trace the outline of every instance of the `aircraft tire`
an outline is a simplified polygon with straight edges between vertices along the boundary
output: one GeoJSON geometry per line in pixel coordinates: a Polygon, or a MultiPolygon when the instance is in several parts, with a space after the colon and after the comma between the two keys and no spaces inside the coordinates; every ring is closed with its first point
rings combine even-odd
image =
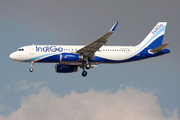
{"type": "Polygon", "coordinates": [[[86,77],[87,76],[87,72],[85,71],[83,71],[82,74],[83,77],[86,77]]]}
{"type": "Polygon", "coordinates": [[[33,72],[33,68],[30,68],[29,71],[32,72],[33,72]]]}
{"type": "Polygon", "coordinates": [[[85,67],[86,69],[90,69],[91,67],[91,65],[90,64],[86,64],[85,67]]]}

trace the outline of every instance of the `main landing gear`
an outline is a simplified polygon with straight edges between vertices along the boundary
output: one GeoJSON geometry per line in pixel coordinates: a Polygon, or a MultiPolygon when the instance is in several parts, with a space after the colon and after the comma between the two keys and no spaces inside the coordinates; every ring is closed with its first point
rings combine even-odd
{"type": "Polygon", "coordinates": [[[28,70],[31,72],[33,72],[33,68],[34,62],[31,62],[31,68],[28,70]]]}
{"type": "Polygon", "coordinates": [[[89,64],[85,64],[85,68],[88,69],[92,68],[91,67],[91,65],[89,64]]]}
{"type": "Polygon", "coordinates": [[[84,77],[88,76],[87,75],[87,71],[83,70],[82,75],[84,77]]]}
{"type": "Polygon", "coordinates": [[[85,67],[87,70],[91,68],[91,65],[90,64],[86,64],[81,67],[83,69],[82,76],[85,77],[87,76],[87,71],[85,71],[85,67]]]}

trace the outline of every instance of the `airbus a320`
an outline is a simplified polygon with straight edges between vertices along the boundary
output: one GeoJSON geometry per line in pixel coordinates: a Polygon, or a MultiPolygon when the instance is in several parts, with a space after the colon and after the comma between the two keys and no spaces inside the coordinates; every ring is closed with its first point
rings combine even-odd
{"type": "Polygon", "coordinates": [[[165,31],[167,24],[167,22],[159,22],[141,43],[135,46],[106,46],[107,40],[114,32],[118,24],[118,22],[116,22],[109,32],[108,32],[99,38],[87,45],[81,46],[83,45],[30,45],[21,47],[16,51],[12,53],[11,53],[9,57],[13,60],[21,62],[27,62],[31,63],[31,66],[29,70],[31,72],[33,72],[33,67],[34,63],[56,63],[55,67],[55,71],[58,73],[68,73],[77,72],[79,67],[83,69],[82,74],[83,78],[87,75],[87,71],[85,70],[92,68],[96,68],[98,64],[102,64],[123,63],[127,62],[138,61],[144,59],[155,57],[169,53],[170,53],[170,50],[165,48],[170,44],[168,43],[162,44],[165,31]]]}

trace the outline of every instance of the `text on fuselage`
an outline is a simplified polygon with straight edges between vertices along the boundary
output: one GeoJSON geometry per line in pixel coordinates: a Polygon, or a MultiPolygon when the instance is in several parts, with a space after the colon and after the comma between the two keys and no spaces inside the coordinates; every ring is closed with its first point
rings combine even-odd
{"type": "Polygon", "coordinates": [[[48,46],[40,47],[36,46],[36,52],[62,52],[63,50],[63,48],[62,47],[52,46],[48,46]]]}

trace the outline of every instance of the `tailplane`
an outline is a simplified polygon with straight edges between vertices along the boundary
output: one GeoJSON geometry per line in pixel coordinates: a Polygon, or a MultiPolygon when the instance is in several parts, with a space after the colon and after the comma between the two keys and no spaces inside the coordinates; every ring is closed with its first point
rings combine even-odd
{"type": "Polygon", "coordinates": [[[157,47],[162,45],[163,40],[167,24],[167,22],[159,22],[152,30],[147,36],[138,46],[139,47],[141,47],[143,49],[147,47],[151,49],[153,49],[157,47]]]}
{"type": "Polygon", "coordinates": [[[150,50],[150,52],[154,53],[163,51],[169,44],[170,43],[166,43],[164,44],[163,44],[155,48],[150,50]]]}

